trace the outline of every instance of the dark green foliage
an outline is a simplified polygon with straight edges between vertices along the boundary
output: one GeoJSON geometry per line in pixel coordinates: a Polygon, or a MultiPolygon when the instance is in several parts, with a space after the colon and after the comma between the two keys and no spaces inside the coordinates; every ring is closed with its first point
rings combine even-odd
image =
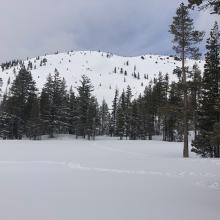
{"type": "Polygon", "coordinates": [[[44,134],[48,134],[50,137],[54,137],[54,134],[64,133],[68,133],[69,131],[69,118],[70,118],[68,102],[68,95],[66,89],[66,85],[65,80],[60,78],[59,73],[56,69],[53,77],[49,75],[47,82],[42,90],[40,102],[40,113],[42,124],[42,130],[44,134]]]}
{"type": "Polygon", "coordinates": [[[124,139],[123,138],[125,134],[126,124],[126,109],[125,96],[125,92],[123,91],[119,100],[117,111],[117,119],[116,124],[117,128],[116,133],[120,138],[120,139],[124,139]]]}
{"type": "Polygon", "coordinates": [[[104,99],[101,106],[100,105],[99,113],[100,123],[99,134],[102,135],[107,135],[109,134],[110,124],[110,116],[109,109],[107,104],[104,99]]]}
{"type": "Polygon", "coordinates": [[[194,135],[196,138],[197,134],[198,118],[198,114],[199,102],[201,94],[202,79],[201,72],[197,64],[196,63],[193,67],[191,74],[192,81],[189,82],[190,98],[189,109],[189,113],[191,113],[191,117],[193,122],[194,135]]]}
{"type": "Polygon", "coordinates": [[[136,99],[132,104],[131,111],[130,120],[128,125],[126,126],[129,127],[129,131],[128,129],[127,132],[126,137],[129,133],[129,136],[130,140],[134,140],[138,139],[139,135],[139,127],[140,123],[139,125],[140,113],[138,111],[138,105],[136,99]]]}
{"type": "Polygon", "coordinates": [[[169,91],[169,95],[167,101],[165,105],[161,107],[161,110],[163,118],[162,124],[163,126],[163,140],[172,142],[175,141],[183,141],[183,123],[182,125],[183,115],[182,111],[183,105],[183,101],[181,92],[179,88],[179,84],[173,83],[170,86],[169,91]]]}
{"type": "Polygon", "coordinates": [[[90,99],[89,103],[89,107],[87,117],[86,133],[88,137],[89,141],[91,139],[89,138],[95,139],[96,133],[97,133],[97,129],[100,125],[99,110],[98,102],[94,96],[93,95],[90,99]]]}
{"type": "Polygon", "coordinates": [[[115,90],[115,94],[112,106],[111,118],[110,123],[110,131],[109,131],[111,136],[115,136],[116,134],[116,130],[117,116],[118,100],[119,93],[117,89],[115,90]]]}
{"type": "Polygon", "coordinates": [[[30,117],[26,124],[26,134],[30,139],[34,139],[35,140],[40,139],[41,133],[41,129],[40,112],[40,108],[39,101],[37,97],[33,97],[35,98],[32,101],[32,106],[30,114],[30,117]]]}
{"type": "Polygon", "coordinates": [[[151,85],[149,85],[145,90],[143,99],[145,112],[145,126],[146,124],[145,131],[145,135],[147,135],[149,140],[152,140],[152,137],[155,132],[154,126],[155,112],[155,105],[153,93],[153,89],[151,85]]]}
{"type": "Polygon", "coordinates": [[[78,102],[79,107],[78,112],[78,133],[79,135],[84,137],[85,138],[87,131],[88,126],[87,125],[88,118],[88,114],[90,102],[92,88],[90,80],[85,76],[83,76],[81,81],[81,85],[78,88],[78,95],[79,93],[78,102]]]}
{"type": "Polygon", "coordinates": [[[131,129],[130,122],[132,118],[132,92],[130,86],[128,86],[125,94],[125,132],[126,140],[130,135],[131,129]]]}
{"type": "Polygon", "coordinates": [[[69,133],[71,134],[75,134],[77,137],[78,131],[77,133],[78,129],[77,131],[78,126],[77,122],[79,121],[78,118],[79,120],[78,113],[78,99],[75,95],[75,94],[72,89],[72,87],[70,88],[69,97],[69,105],[68,103],[70,115],[69,122],[69,133]]]}
{"type": "Polygon", "coordinates": [[[173,47],[178,57],[182,62],[181,71],[178,71],[179,75],[180,83],[182,83],[184,101],[183,112],[184,113],[183,117],[184,139],[183,157],[189,157],[188,142],[188,100],[187,76],[188,67],[186,65],[186,57],[191,58],[198,59],[200,55],[199,49],[196,45],[202,41],[204,33],[196,30],[193,25],[193,21],[190,17],[189,12],[189,8],[182,3],[181,3],[179,7],[176,12],[176,16],[173,17],[173,21],[170,27],[169,31],[173,36],[173,42],[174,46],[173,47]]]}
{"type": "Polygon", "coordinates": [[[20,139],[21,139],[23,134],[27,135],[27,123],[30,119],[31,117],[31,113],[34,107],[34,100],[38,98],[36,94],[37,90],[35,86],[35,82],[33,80],[30,72],[29,72],[25,69],[21,69],[18,74],[11,87],[10,92],[9,94],[5,96],[2,105],[2,111],[4,115],[7,115],[6,119],[7,118],[11,117],[10,122],[11,125],[9,130],[10,130],[9,134],[10,135],[5,138],[20,139]]]}
{"type": "Polygon", "coordinates": [[[198,114],[198,127],[199,133],[196,137],[193,143],[193,151],[198,153],[205,157],[219,157],[220,146],[218,140],[218,136],[220,117],[220,94],[219,90],[220,82],[220,34],[217,23],[215,23],[214,28],[211,30],[210,37],[207,41],[207,46],[206,61],[203,79],[202,80],[201,96],[200,101],[200,106],[198,114]]]}
{"type": "Polygon", "coordinates": [[[173,36],[173,44],[174,44],[173,48],[175,51],[179,60],[183,60],[187,57],[198,58],[200,57],[199,48],[195,46],[197,44],[202,41],[204,34],[204,32],[196,31],[193,25],[193,19],[190,18],[189,9],[189,8],[182,3],[181,3],[179,7],[176,12],[176,16],[173,17],[173,22],[170,26],[170,30],[169,31],[173,36]]]}

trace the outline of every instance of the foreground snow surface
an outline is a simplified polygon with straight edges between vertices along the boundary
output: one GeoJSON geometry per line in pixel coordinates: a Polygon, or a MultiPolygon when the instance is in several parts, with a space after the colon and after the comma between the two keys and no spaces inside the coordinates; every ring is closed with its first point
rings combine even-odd
{"type": "Polygon", "coordinates": [[[19,141],[0,141],[0,219],[7,220],[135,220],[220,220],[220,160],[204,159],[197,158],[192,155],[190,159],[182,159],[182,144],[174,143],[167,143],[156,141],[134,141],[102,140],[90,141],[65,139],[67,140],[19,141]]]}

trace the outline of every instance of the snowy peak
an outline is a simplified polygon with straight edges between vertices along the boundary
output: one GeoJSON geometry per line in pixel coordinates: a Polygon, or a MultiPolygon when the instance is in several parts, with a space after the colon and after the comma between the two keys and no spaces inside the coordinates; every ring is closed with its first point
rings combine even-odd
{"type": "MultiPolygon", "coordinates": [[[[94,87],[94,94],[100,103],[104,98],[110,106],[114,97],[114,93],[116,88],[121,92],[126,89],[128,85],[131,87],[134,97],[138,97],[144,90],[151,80],[158,76],[160,71],[163,75],[168,74],[171,82],[176,80],[176,78],[173,74],[173,69],[181,65],[181,62],[170,56],[150,55],[146,55],[134,57],[125,57],[114,55],[109,53],[93,51],[71,51],[73,52],[61,53],[56,53],[52,55],[47,55],[26,60],[24,64],[31,72],[33,77],[37,84],[37,87],[41,90],[46,81],[48,75],[54,73],[55,69],[59,70],[60,75],[66,79],[68,89],[71,85],[75,91],[80,83],[81,76],[85,75],[89,77],[94,87]]],[[[21,67],[17,62],[14,66],[6,66],[0,70],[0,77],[3,81],[2,91],[4,92],[9,88],[15,77],[21,67]]],[[[195,61],[191,60],[187,60],[188,64],[191,68],[194,65],[195,61]]],[[[203,69],[204,62],[199,60],[198,64],[201,70],[203,69]]]]}

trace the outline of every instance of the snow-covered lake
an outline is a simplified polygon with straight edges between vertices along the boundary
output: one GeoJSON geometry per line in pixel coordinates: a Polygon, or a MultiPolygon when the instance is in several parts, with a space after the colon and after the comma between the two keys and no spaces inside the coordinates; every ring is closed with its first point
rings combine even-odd
{"type": "Polygon", "coordinates": [[[115,139],[90,141],[66,139],[62,140],[24,141],[1,141],[0,146],[0,220],[7,220],[196,220],[220,220],[220,160],[195,158],[192,154],[190,159],[182,159],[182,143],[167,143],[156,141],[119,141],[115,139]]]}

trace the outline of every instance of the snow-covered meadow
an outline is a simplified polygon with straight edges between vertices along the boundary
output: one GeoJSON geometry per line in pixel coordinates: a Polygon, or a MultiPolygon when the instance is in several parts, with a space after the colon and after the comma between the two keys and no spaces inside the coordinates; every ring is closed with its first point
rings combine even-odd
{"type": "Polygon", "coordinates": [[[204,159],[198,158],[191,154],[191,159],[182,159],[182,143],[169,143],[157,141],[121,141],[114,139],[99,139],[95,141],[64,139],[60,140],[24,141],[1,141],[0,148],[0,219],[5,220],[108,220],[193,220],[219,220],[220,216],[220,160],[204,159]]]}

